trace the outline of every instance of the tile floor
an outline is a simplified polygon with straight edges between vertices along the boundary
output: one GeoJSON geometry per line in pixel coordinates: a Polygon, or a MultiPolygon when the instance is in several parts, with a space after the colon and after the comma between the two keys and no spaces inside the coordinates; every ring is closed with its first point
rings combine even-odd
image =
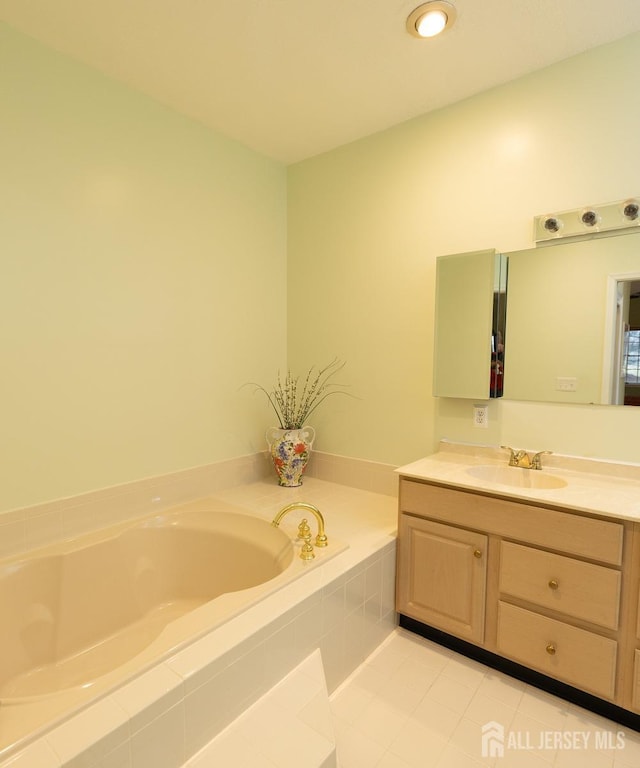
{"type": "Polygon", "coordinates": [[[330,697],[337,743],[339,768],[478,768],[484,765],[505,768],[638,768],[640,764],[640,734],[536,689],[399,628],[330,697]],[[482,757],[482,726],[491,721],[504,729],[504,735],[498,732],[494,740],[495,756],[482,757]]]}

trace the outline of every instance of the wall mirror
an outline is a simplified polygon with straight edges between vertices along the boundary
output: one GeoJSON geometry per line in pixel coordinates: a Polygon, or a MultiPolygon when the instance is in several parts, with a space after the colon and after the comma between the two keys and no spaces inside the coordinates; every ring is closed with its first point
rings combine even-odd
{"type": "Polygon", "coordinates": [[[506,254],[497,269],[498,254],[487,251],[440,258],[437,262],[436,299],[436,331],[434,372],[434,395],[478,399],[503,394],[506,399],[584,404],[640,405],[640,233],[635,232],[577,241],[565,241],[506,254]],[[504,353],[502,386],[493,388],[492,366],[496,363],[496,343],[504,353]],[[504,308],[506,298],[506,329],[496,322],[496,287],[504,308]],[[496,275],[496,269],[505,274],[504,291],[496,275]],[[487,299],[487,283],[494,285],[491,296],[487,299]],[[457,269],[450,269],[449,260],[456,260],[457,269]],[[465,347],[473,343],[479,344],[473,352],[465,347]]]}
{"type": "Polygon", "coordinates": [[[565,242],[508,254],[509,270],[505,363],[509,371],[505,375],[504,396],[510,399],[549,402],[592,404],[631,404],[637,402],[638,377],[637,360],[637,301],[631,288],[640,277],[640,240],[637,233],[573,242],[565,242]]]}

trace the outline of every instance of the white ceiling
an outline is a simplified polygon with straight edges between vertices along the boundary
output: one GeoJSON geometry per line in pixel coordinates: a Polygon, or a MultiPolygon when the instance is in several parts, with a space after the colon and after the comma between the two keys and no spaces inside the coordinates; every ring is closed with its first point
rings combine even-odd
{"type": "Polygon", "coordinates": [[[640,0],[456,0],[457,24],[438,38],[421,41],[406,34],[405,19],[418,2],[414,0],[0,0],[0,17],[9,24],[200,121],[266,155],[288,163],[312,156],[459,100],[581,52],[640,30],[640,0]]]}

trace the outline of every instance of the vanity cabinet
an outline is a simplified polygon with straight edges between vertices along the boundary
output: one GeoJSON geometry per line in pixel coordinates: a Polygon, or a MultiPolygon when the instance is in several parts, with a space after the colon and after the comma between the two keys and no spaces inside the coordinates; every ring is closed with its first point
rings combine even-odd
{"type": "Polygon", "coordinates": [[[640,711],[640,602],[638,570],[630,543],[636,527],[634,523],[431,483],[403,476],[400,481],[397,593],[397,612],[505,659],[628,710],[640,711]]]}

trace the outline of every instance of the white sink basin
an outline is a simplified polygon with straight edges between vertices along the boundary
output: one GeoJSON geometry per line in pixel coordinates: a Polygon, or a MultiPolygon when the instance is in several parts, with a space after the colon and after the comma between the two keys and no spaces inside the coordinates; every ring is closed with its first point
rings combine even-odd
{"type": "Polygon", "coordinates": [[[516,467],[493,465],[481,465],[467,468],[465,472],[478,479],[519,488],[544,489],[555,489],[567,486],[566,480],[552,474],[548,474],[543,470],[534,470],[516,467]]]}

